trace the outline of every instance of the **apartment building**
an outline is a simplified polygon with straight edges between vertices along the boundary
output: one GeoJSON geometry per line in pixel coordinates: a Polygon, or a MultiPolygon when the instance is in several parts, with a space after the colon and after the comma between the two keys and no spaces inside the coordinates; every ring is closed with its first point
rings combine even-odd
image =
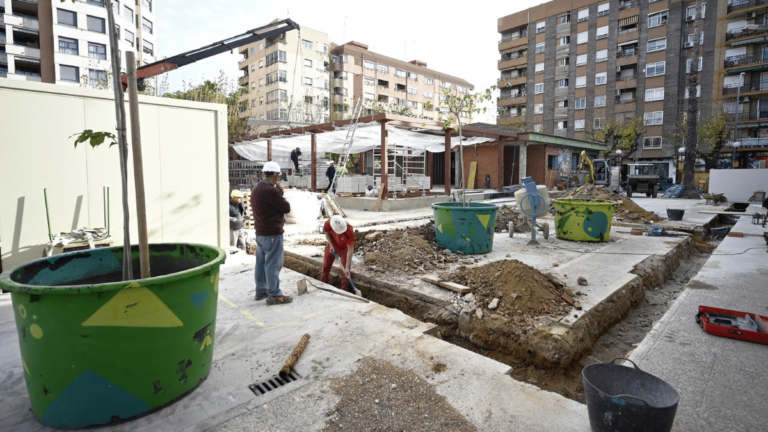
{"type": "MultiPolygon", "coordinates": [[[[646,131],[638,150],[630,157],[646,160],[670,160],[675,154],[676,143],[672,138],[683,120],[694,35],[695,2],[672,0],[558,0],[537,6],[499,19],[499,85],[502,89],[498,104],[503,110],[498,120],[500,125],[521,120],[535,131],[584,140],[588,130],[604,128],[608,119],[623,120],[641,117],[646,131]]],[[[718,40],[717,0],[710,0],[702,6],[701,40],[703,44],[699,60],[698,93],[702,119],[709,115],[715,94],[715,62],[718,40]]]]}
{"type": "MultiPolygon", "coordinates": [[[[107,32],[107,13],[105,0],[79,0],[75,2],[54,0],[0,0],[0,78],[18,79],[75,86],[96,86],[100,80],[105,81],[111,68],[109,49],[110,44],[107,32]]],[[[112,0],[116,29],[120,40],[118,49],[122,60],[121,68],[125,70],[125,61],[121,53],[134,50],[141,65],[156,61],[154,0],[112,0]]]]}
{"type": "Polygon", "coordinates": [[[431,120],[437,120],[448,113],[447,107],[440,105],[444,99],[442,89],[450,89],[451,93],[456,95],[467,94],[473,89],[473,85],[460,78],[430,69],[425,62],[417,60],[407,62],[369,51],[368,45],[353,41],[348,43],[334,47],[331,53],[332,73],[332,89],[331,94],[332,110],[341,118],[348,118],[356,101],[362,98],[364,103],[363,115],[372,115],[379,110],[431,120]]]}
{"type": "MultiPolygon", "coordinates": [[[[290,120],[299,123],[322,123],[328,121],[330,114],[329,88],[330,74],[329,39],[326,33],[302,26],[301,31],[290,31],[269,39],[241,47],[238,52],[244,56],[238,65],[243,74],[239,79],[239,84],[248,89],[248,107],[241,113],[241,117],[269,120],[290,120]]],[[[274,126],[258,126],[254,132],[264,132],[277,128],[274,126]]]]}

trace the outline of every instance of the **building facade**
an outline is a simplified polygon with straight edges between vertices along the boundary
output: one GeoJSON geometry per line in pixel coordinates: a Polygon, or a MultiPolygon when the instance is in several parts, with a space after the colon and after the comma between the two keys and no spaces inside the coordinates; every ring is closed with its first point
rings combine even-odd
{"type": "MultiPolygon", "coordinates": [[[[299,123],[323,123],[329,119],[330,98],[329,39],[328,34],[302,26],[301,31],[290,31],[269,39],[241,47],[238,52],[244,56],[238,65],[243,74],[239,79],[239,84],[248,90],[247,108],[241,113],[242,117],[266,120],[290,120],[299,123]]],[[[275,126],[257,126],[254,132],[265,132],[275,128],[275,126]]]]}
{"type": "MultiPolygon", "coordinates": [[[[675,157],[680,127],[684,120],[695,24],[695,2],[668,0],[634,0],[618,1],[571,0],[550,2],[498,19],[501,40],[498,45],[501,56],[498,62],[500,95],[498,105],[501,110],[498,122],[504,124],[519,122],[534,130],[583,140],[609,123],[636,119],[645,131],[638,149],[631,157],[643,160],[663,160],[675,157]]],[[[716,87],[722,86],[722,78],[716,78],[716,62],[721,50],[717,13],[723,0],[709,0],[702,5],[701,35],[702,47],[699,62],[698,88],[700,119],[707,118],[719,96],[716,87]]]]}
{"type": "MultiPolygon", "coordinates": [[[[104,86],[111,71],[106,0],[65,1],[51,0],[0,0],[0,78],[16,79],[76,86],[104,86]]],[[[121,68],[125,71],[124,51],[135,51],[138,60],[142,65],[156,61],[156,49],[154,0],[112,0],[116,30],[120,41],[118,49],[121,57],[121,68]]]]}
{"type": "Polygon", "coordinates": [[[441,106],[444,96],[441,91],[448,88],[453,95],[467,94],[473,89],[473,85],[463,79],[430,69],[425,62],[417,60],[406,62],[369,51],[367,45],[353,41],[333,48],[331,59],[333,73],[331,91],[332,110],[338,118],[350,118],[355,102],[362,98],[363,102],[363,115],[371,115],[381,112],[387,112],[431,120],[437,120],[448,113],[447,107],[441,106]]]}

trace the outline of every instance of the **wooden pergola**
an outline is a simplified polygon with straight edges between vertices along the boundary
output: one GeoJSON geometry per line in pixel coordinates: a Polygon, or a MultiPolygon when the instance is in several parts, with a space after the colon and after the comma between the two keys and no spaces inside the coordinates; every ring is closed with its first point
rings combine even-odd
{"type": "MultiPolygon", "coordinates": [[[[430,120],[425,120],[385,113],[371,116],[359,117],[359,123],[379,122],[381,126],[381,166],[388,167],[388,129],[389,125],[407,128],[411,128],[426,134],[441,135],[445,136],[445,193],[450,195],[452,179],[451,172],[451,137],[458,136],[458,131],[451,129],[445,129],[442,123],[430,120]]],[[[268,138],[290,135],[304,135],[309,134],[311,138],[311,188],[316,191],[317,134],[330,132],[354,122],[350,119],[287,129],[259,134],[230,141],[231,144],[256,140],[267,140],[267,150],[268,160],[272,161],[272,141],[268,138]]],[[[503,142],[514,142],[518,140],[518,133],[499,127],[474,127],[469,125],[462,127],[462,136],[467,137],[480,137],[489,138],[497,142],[499,151],[498,164],[499,173],[504,171],[503,142]]],[[[388,170],[384,167],[381,172],[382,197],[386,197],[388,193],[388,170]]]]}

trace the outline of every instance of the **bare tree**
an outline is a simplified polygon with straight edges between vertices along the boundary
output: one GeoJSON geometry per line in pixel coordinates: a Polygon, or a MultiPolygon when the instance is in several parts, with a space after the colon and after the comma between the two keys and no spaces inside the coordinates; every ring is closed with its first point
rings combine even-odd
{"type": "Polygon", "coordinates": [[[698,60],[701,55],[701,46],[700,42],[701,32],[701,12],[702,0],[697,0],[694,25],[694,34],[693,47],[691,50],[692,57],[690,60],[690,72],[688,78],[688,87],[686,136],[685,145],[685,157],[683,181],[686,191],[686,195],[693,193],[694,195],[696,190],[694,177],[695,171],[695,164],[697,156],[698,133],[698,111],[699,109],[697,88],[699,83],[698,76],[699,71],[698,60]]]}

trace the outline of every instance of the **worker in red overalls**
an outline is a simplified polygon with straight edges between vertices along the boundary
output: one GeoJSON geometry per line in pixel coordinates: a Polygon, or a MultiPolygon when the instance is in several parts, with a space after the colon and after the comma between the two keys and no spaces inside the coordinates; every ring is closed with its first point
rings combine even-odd
{"type": "Polygon", "coordinates": [[[333,253],[334,251],[339,255],[342,267],[341,288],[353,294],[356,294],[355,290],[349,286],[348,278],[351,278],[350,267],[354,250],[355,237],[353,227],[346,222],[340,215],[334,215],[331,219],[325,222],[324,227],[324,232],[328,242],[325,250],[323,266],[321,277],[321,282],[328,283],[331,269],[336,258],[333,253]]]}

